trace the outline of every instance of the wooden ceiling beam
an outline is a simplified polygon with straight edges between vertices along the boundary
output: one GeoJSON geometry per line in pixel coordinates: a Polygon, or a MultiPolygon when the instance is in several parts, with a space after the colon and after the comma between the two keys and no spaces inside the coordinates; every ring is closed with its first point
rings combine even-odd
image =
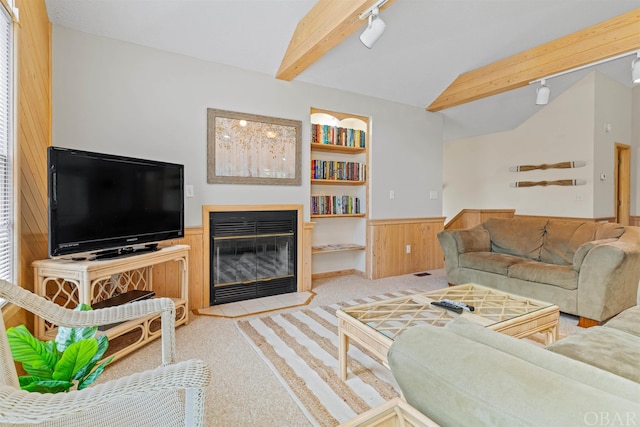
{"type": "MultiPolygon", "coordinates": [[[[291,81],[331,49],[339,44],[349,36],[363,26],[368,21],[359,19],[359,15],[375,4],[378,0],[319,0],[316,4],[298,24],[276,75],[277,79],[291,81]]],[[[395,0],[388,0],[380,9],[385,9],[395,0]]]]}
{"type": "Polygon", "coordinates": [[[460,75],[451,84],[432,104],[427,107],[427,111],[435,112],[525,86],[531,82],[555,74],[593,63],[600,60],[640,50],[640,8],[536,47],[460,75]]]}

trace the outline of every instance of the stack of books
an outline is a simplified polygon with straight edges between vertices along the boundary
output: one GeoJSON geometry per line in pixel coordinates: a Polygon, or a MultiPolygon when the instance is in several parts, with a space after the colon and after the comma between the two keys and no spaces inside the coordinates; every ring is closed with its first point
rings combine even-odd
{"type": "Polygon", "coordinates": [[[362,181],[366,180],[366,165],[356,162],[335,161],[317,160],[311,159],[311,175],[312,179],[331,180],[362,181]]]}
{"type": "Polygon", "coordinates": [[[360,148],[365,148],[366,140],[366,132],[362,130],[356,129],[345,128],[334,126],[315,124],[311,124],[311,139],[313,143],[326,144],[360,148]]]}
{"type": "Polygon", "coordinates": [[[356,214],[360,214],[360,200],[356,197],[345,195],[338,196],[312,195],[311,198],[311,215],[325,215],[356,214]]]}

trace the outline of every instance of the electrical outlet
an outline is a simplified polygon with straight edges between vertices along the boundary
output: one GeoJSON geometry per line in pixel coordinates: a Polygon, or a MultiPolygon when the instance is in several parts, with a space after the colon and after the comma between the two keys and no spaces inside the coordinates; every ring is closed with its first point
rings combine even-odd
{"type": "Polygon", "coordinates": [[[436,191],[430,191],[429,195],[430,199],[438,199],[438,192],[436,191]]]}
{"type": "Polygon", "coordinates": [[[406,245],[406,253],[409,254],[411,253],[411,245],[406,245]]]}
{"type": "Polygon", "coordinates": [[[395,197],[395,193],[394,190],[390,190],[389,194],[389,198],[392,199],[396,198],[395,197]]]}

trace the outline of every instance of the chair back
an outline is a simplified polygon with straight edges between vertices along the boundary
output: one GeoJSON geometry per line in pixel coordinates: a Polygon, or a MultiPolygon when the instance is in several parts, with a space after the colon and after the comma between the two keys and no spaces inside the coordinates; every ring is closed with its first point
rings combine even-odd
{"type": "Polygon", "coordinates": [[[16,388],[20,388],[15,363],[11,354],[4,321],[3,316],[0,314],[0,385],[4,386],[8,386],[16,388]]]}

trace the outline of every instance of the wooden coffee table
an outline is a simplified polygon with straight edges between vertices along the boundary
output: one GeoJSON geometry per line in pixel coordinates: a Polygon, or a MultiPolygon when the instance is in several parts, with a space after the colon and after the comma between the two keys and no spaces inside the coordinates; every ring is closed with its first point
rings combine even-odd
{"type": "Polygon", "coordinates": [[[523,297],[474,284],[463,284],[443,289],[348,307],[337,310],[339,342],[339,365],[341,378],[345,381],[347,374],[347,354],[350,340],[354,340],[381,360],[387,366],[387,353],[395,338],[409,327],[422,324],[442,326],[452,319],[461,316],[499,332],[518,338],[522,338],[541,332],[545,334],[545,343],[549,344],[557,339],[559,312],[558,306],[548,303],[523,297]],[[436,301],[446,299],[462,302],[475,308],[474,312],[464,311],[460,314],[432,305],[431,301],[436,301]]]}

